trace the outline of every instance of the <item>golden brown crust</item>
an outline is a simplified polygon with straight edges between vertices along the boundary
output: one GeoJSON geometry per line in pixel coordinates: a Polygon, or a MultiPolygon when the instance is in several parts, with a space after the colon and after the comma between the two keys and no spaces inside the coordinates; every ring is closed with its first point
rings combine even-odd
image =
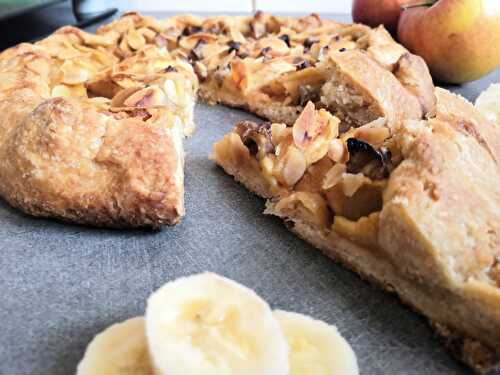
{"type": "MultiPolygon", "coordinates": [[[[402,301],[418,312],[428,316],[429,311],[449,309],[449,300],[455,297],[446,292],[440,294],[436,293],[429,293],[428,287],[418,285],[414,280],[408,279],[399,274],[392,263],[384,261],[383,257],[371,249],[357,245],[349,240],[338,235],[334,232],[330,232],[327,236],[309,225],[298,220],[293,220],[286,225],[291,231],[320,250],[327,256],[359,274],[362,278],[387,291],[398,295],[402,301]]],[[[486,374],[498,368],[500,356],[492,347],[486,345],[479,340],[468,336],[459,330],[452,329],[430,318],[429,322],[452,355],[479,373],[486,374]]],[[[268,206],[265,213],[272,214],[280,214],[273,211],[272,206],[268,206]]]]}
{"type": "Polygon", "coordinates": [[[362,106],[354,105],[341,112],[340,116],[354,117],[354,124],[358,126],[374,120],[379,117],[385,117],[391,127],[396,127],[405,119],[421,119],[425,113],[418,99],[399,82],[396,76],[375,63],[369,56],[359,51],[355,51],[333,52],[328,55],[332,68],[328,63],[326,69],[333,69],[333,79],[323,87],[323,103],[334,113],[338,113],[337,107],[345,107],[345,86],[359,96],[363,102],[362,106]],[[368,107],[368,113],[361,117],[357,117],[361,107],[368,107]],[[344,89],[339,93],[339,86],[344,89]]]}
{"type": "MultiPolygon", "coordinates": [[[[11,204],[34,216],[52,217],[84,224],[114,227],[147,226],[152,227],[176,223],[184,213],[183,194],[183,165],[182,132],[189,131],[192,121],[192,108],[197,82],[191,67],[186,63],[147,45],[129,58],[116,57],[115,42],[123,38],[114,28],[109,34],[93,35],[67,26],[36,45],[22,44],[0,53],[0,108],[0,194],[11,204]],[[88,82],[98,82],[101,87],[112,87],[112,92],[96,93],[88,82]]],[[[137,26],[123,18],[130,26],[121,33],[127,35],[137,26]]],[[[135,21],[146,22],[141,17],[133,16],[135,21]]]]}

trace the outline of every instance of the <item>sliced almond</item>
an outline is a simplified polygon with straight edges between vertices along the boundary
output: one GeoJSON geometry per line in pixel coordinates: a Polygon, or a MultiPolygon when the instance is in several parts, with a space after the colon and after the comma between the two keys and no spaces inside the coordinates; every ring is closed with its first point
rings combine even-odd
{"type": "Polygon", "coordinates": [[[330,211],[326,202],[320,194],[307,192],[295,192],[278,201],[273,208],[273,203],[268,204],[268,206],[265,212],[275,213],[292,218],[297,218],[310,223],[321,229],[325,229],[329,226],[331,219],[330,211]]]}
{"type": "Polygon", "coordinates": [[[336,162],[337,163],[343,163],[347,162],[348,158],[348,152],[344,142],[340,139],[339,138],[335,138],[329,143],[328,155],[332,161],[336,162]]]}
{"type": "Polygon", "coordinates": [[[347,165],[338,163],[333,166],[326,174],[323,180],[322,185],[322,189],[326,190],[336,185],[342,180],[343,176],[343,175],[346,171],[346,166],[347,165]]]}
{"type": "Polygon", "coordinates": [[[202,63],[198,61],[197,61],[193,64],[193,68],[195,72],[195,73],[200,81],[204,81],[207,79],[208,75],[208,70],[206,66],[202,63]]]}
{"type": "Polygon", "coordinates": [[[132,54],[132,50],[131,50],[127,41],[127,38],[123,37],[120,43],[119,44],[119,48],[122,54],[125,58],[131,55],[132,54]]]}
{"type": "Polygon", "coordinates": [[[178,94],[176,85],[174,81],[170,79],[166,79],[163,85],[163,88],[167,98],[173,103],[177,103],[178,99],[178,94]]]}
{"type": "Polygon", "coordinates": [[[26,63],[27,66],[30,70],[43,76],[45,76],[49,74],[49,65],[47,61],[47,60],[39,58],[35,58],[26,63]]]}
{"type": "Polygon", "coordinates": [[[287,186],[292,186],[299,181],[304,174],[307,166],[306,164],[306,160],[302,152],[294,146],[290,146],[287,151],[284,162],[283,168],[281,172],[282,177],[287,186]]]}
{"type": "Polygon", "coordinates": [[[386,122],[385,118],[381,117],[377,119],[356,129],[354,132],[354,137],[373,146],[381,145],[386,139],[390,137],[390,133],[389,129],[385,126],[386,122]]]}
{"type": "Polygon", "coordinates": [[[139,107],[146,108],[158,106],[162,106],[166,105],[166,96],[164,92],[159,87],[153,86],[139,90],[127,98],[124,102],[124,106],[129,107],[139,107]]]}
{"type": "Polygon", "coordinates": [[[83,32],[79,35],[83,38],[85,44],[91,46],[95,47],[98,46],[109,46],[113,44],[114,43],[112,35],[108,34],[104,35],[98,35],[90,33],[83,32]]]}
{"type": "Polygon", "coordinates": [[[127,33],[126,38],[126,40],[129,47],[134,50],[138,50],[145,46],[146,42],[146,40],[142,34],[135,30],[131,30],[127,33]]]}
{"type": "Polygon", "coordinates": [[[112,107],[121,107],[125,106],[124,101],[128,98],[133,94],[142,89],[140,88],[142,87],[130,87],[121,90],[112,98],[111,103],[110,103],[112,107]]]}
{"type": "Polygon", "coordinates": [[[281,141],[290,137],[292,130],[284,124],[278,124],[276,123],[271,125],[271,130],[272,138],[274,143],[277,144],[281,143],[281,141]]]}
{"type": "Polygon", "coordinates": [[[52,88],[51,95],[53,97],[67,97],[71,96],[71,90],[65,85],[57,85],[52,88]]]}
{"type": "Polygon", "coordinates": [[[238,88],[244,91],[247,86],[248,80],[248,72],[245,64],[242,59],[237,59],[231,62],[231,78],[238,88]]]}
{"type": "Polygon", "coordinates": [[[309,145],[316,134],[318,129],[315,129],[315,107],[312,102],[308,102],[304,109],[293,125],[293,137],[295,145],[300,149],[304,150],[309,145]]]}
{"type": "Polygon", "coordinates": [[[344,173],[342,176],[342,187],[344,194],[348,197],[352,197],[358,190],[362,185],[366,183],[370,183],[370,179],[365,176],[361,173],[354,174],[348,173],[344,173]]]}
{"type": "Polygon", "coordinates": [[[152,43],[154,40],[157,33],[151,29],[146,27],[144,27],[137,30],[139,34],[140,34],[145,38],[147,42],[152,43]]]}
{"type": "Polygon", "coordinates": [[[179,45],[184,49],[188,51],[191,51],[198,44],[200,40],[202,40],[206,43],[213,43],[217,41],[217,36],[212,34],[204,33],[197,33],[181,39],[179,45]]]}
{"type": "Polygon", "coordinates": [[[72,85],[83,83],[89,79],[90,75],[88,70],[70,62],[71,61],[65,61],[61,67],[62,78],[61,82],[72,85]]]}
{"type": "Polygon", "coordinates": [[[264,49],[269,49],[267,55],[274,57],[282,56],[288,54],[290,49],[286,43],[282,40],[278,38],[274,37],[266,37],[259,40],[256,44],[256,48],[260,51],[264,49]]]}
{"type": "Polygon", "coordinates": [[[246,41],[245,37],[243,35],[240,30],[236,27],[232,26],[230,29],[230,35],[232,40],[239,43],[245,43],[246,41]]]}

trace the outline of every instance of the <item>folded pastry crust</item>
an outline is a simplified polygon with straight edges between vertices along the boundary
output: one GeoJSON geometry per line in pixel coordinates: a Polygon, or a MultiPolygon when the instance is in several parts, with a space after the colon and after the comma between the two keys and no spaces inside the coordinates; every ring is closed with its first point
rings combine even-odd
{"type": "Polygon", "coordinates": [[[109,30],[103,29],[97,36],[67,26],[36,44],[22,44],[0,53],[0,193],[10,204],[36,216],[54,217],[79,223],[113,227],[154,226],[177,223],[184,212],[183,193],[183,132],[189,133],[193,127],[192,115],[198,80],[188,62],[152,45],[146,45],[147,30],[155,35],[156,21],[131,14],[119,20],[109,30]],[[141,37],[138,42],[130,36],[135,33],[141,37]]]}
{"type": "Polygon", "coordinates": [[[495,368],[500,360],[500,209],[500,164],[500,131],[483,117],[465,100],[442,89],[436,89],[437,103],[434,116],[426,120],[405,120],[395,127],[385,118],[339,133],[339,120],[308,105],[291,129],[280,125],[240,123],[234,130],[214,146],[213,159],[249,189],[261,196],[269,198],[265,212],[283,218],[291,230],[322,251],[385,289],[396,292],[402,300],[429,318],[457,357],[481,373],[495,368]]]}

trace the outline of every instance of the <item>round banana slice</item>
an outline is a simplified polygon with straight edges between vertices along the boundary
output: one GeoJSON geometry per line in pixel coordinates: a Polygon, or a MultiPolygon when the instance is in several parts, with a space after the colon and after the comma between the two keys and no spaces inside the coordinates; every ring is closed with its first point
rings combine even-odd
{"type": "Polygon", "coordinates": [[[489,86],[489,88],[481,93],[477,99],[476,98],[475,106],[481,113],[491,121],[500,126],[500,83],[496,83],[489,86]]]}
{"type": "Polygon", "coordinates": [[[136,317],[117,324],[112,325],[94,337],[87,348],[83,358],[77,368],[77,375],[152,375],[153,373],[150,363],[145,334],[144,317],[136,317]]]}
{"type": "Polygon", "coordinates": [[[288,375],[288,345],[281,329],[267,303],[249,289],[233,281],[211,273],[203,273],[169,282],[154,293],[148,300],[146,312],[146,334],[155,374],[166,375],[288,375]]]}
{"type": "Polygon", "coordinates": [[[339,333],[336,328],[323,322],[301,314],[277,310],[274,314],[282,328],[289,344],[290,350],[289,358],[290,368],[290,375],[302,375],[306,374],[323,375],[358,375],[359,371],[355,354],[348,343],[339,333]]]}

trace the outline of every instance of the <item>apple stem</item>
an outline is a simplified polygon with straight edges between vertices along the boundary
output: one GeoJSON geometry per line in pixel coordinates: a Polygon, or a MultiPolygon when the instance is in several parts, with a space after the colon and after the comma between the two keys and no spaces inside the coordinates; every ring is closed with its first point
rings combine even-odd
{"type": "Polygon", "coordinates": [[[401,5],[401,10],[404,11],[413,8],[419,7],[430,6],[434,5],[437,1],[438,0],[429,0],[424,2],[418,3],[413,3],[405,4],[401,5]]]}

